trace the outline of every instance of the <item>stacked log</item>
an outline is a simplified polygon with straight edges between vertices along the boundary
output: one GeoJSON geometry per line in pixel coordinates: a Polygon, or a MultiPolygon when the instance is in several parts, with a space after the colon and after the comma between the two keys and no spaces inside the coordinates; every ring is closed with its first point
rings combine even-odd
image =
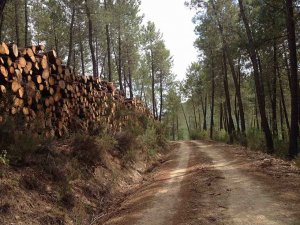
{"type": "Polygon", "coordinates": [[[126,99],[122,91],[118,90],[112,82],[108,82],[99,78],[91,76],[80,76],[71,68],[64,65],[54,50],[46,51],[43,45],[19,48],[14,44],[6,44],[2,42],[0,45],[0,96],[8,91],[13,93],[13,103],[9,111],[13,115],[20,113],[24,115],[26,122],[28,128],[36,129],[38,123],[38,132],[50,137],[55,135],[60,137],[70,132],[76,122],[83,130],[88,130],[91,123],[96,123],[108,125],[113,132],[120,131],[125,124],[130,119],[128,115],[123,115],[116,120],[116,111],[124,109],[130,109],[140,113],[143,113],[150,117],[151,115],[149,111],[140,100],[134,99],[126,99]]]}

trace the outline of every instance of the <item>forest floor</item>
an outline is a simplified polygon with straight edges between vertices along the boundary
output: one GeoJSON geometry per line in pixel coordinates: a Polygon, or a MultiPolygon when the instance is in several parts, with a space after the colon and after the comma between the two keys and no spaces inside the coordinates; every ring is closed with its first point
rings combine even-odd
{"type": "Polygon", "coordinates": [[[289,162],[274,158],[263,153],[250,151],[239,146],[232,146],[220,143],[208,141],[181,142],[179,147],[169,155],[161,165],[156,168],[144,178],[144,184],[129,194],[125,199],[114,206],[114,210],[97,222],[97,224],[116,225],[130,225],[135,224],[152,225],[167,224],[182,225],[204,224],[257,225],[300,225],[300,170],[289,162]]]}

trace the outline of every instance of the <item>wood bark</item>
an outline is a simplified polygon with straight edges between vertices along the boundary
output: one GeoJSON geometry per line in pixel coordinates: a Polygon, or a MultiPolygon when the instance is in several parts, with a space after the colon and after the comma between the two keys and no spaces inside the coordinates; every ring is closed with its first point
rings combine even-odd
{"type": "Polygon", "coordinates": [[[265,107],[265,99],[264,88],[262,83],[260,79],[259,68],[258,61],[253,38],[252,34],[247,17],[246,16],[244,7],[243,2],[242,0],[238,0],[239,4],[240,11],[242,18],[246,31],[248,42],[248,49],[253,68],[254,72],[254,76],[256,91],[258,105],[261,117],[261,122],[262,128],[264,132],[268,151],[268,153],[273,153],[274,151],[274,147],[272,134],[270,130],[269,124],[267,119],[265,107]]]}

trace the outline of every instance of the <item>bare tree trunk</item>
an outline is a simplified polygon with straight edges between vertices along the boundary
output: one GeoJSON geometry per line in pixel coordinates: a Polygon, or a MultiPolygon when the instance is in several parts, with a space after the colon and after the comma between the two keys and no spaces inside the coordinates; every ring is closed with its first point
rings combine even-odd
{"type": "Polygon", "coordinates": [[[211,96],[211,116],[210,120],[211,118],[210,125],[210,139],[214,138],[213,137],[214,121],[214,108],[215,92],[215,80],[214,63],[212,54],[212,50],[211,52],[211,77],[212,75],[211,80],[212,84],[210,85],[212,85],[211,96]]]}
{"type": "Polygon", "coordinates": [[[162,119],[163,103],[163,75],[161,71],[159,75],[160,77],[160,108],[159,117],[159,121],[163,120],[162,119]]]}
{"type": "Polygon", "coordinates": [[[131,62],[130,57],[128,52],[128,48],[127,50],[128,66],[128,76],[129,80],[128,87],[129,85],[130,98],[133,98],[133,92],[132,81],[131,66],[131,62]]]}
{"type": "Polygon", "coordinates": [[[119,24],[118,31],[118,72],[119,84],[121,92],[123,90],[122,77],[122,58],[121,49],[122,51],[121,44],[121,29],[119,24]]]}
{"type": "Polygon", "coordinates": [[[93,24],[92,22],[90,10],[88,4],[88,0],[85,0],[85,4],[87,17],[88,21],[88,32],[89,44],[91,55],[93,71],[93,75],[94,77],[98,77],[97,70],[97,64],[96,60],[94,47],[93,44],[93,24]]]}
{"type": "Polygon", "coordinates": [[[75,6],[73,6],[72,11],[71,20],[69,32],[69,49],[67,62],[67,66],[69,67],[71,63],[72,54],[73,48],[73,31],[75,16],[75,6]]]}
{"type": "Polygon", "coordinates": [[[188,131],[189,137],[191,133],[190,134],[190,129],[186,115],[183,107],[183,105],[181,102],[180,106],[181,104],[181,109],[182,109],[186,124],[188,131]]]}
{"type": "MultiPolygon", "coordinates": [[[[107,47],[108,63],[108,79],[110,83],[112,80],[112,73],[111,56],[111,42],[110,37],[109,24],[106,24],[105,29],[106,27],[106,35],[107,47]]],[[[108,11],[107,2],[108,1],[104,0],[104,2],[105,10],[108,11]]]]}
{"type": "Polygon", "coordinates": [[[194,98],[192,95],[191,98],[192,104],[194,117],[195,127],[197,130],[198,126],[198,125],[196,113],[196,108],[194,98]]]}
{"type": "Polygon", "coordinates": [[[19,22],[18,7],[18,0],[14,0],[14,5],[15,21],[15,30],[16,40],[16,44],[18,45],[20,44],[19,29],[19,22]]]}
{"type": "Polygon", "coordinates": [[[80,40],[79,45],[80,45],[80,49],[81,63],[82,76],[85,76],[85,70],[84,55],[84,51],[83,47],[82,40],[80,40]]]}
{"type": "Polygon", "coordinates": [[[151,85],[152,91],[151,89],[152,93],[152,106],[154,118],[157,118],[156,113],[155,115],[156,109],[155,92],[155,70],[154,66],[153,53],[151,48],[150,52],[151,56],[150,54],[151,60],[151,85]]]}
{"type": "Polygon", "coordinates": [[[203,130],[205,130],[206,132],[207,128],[207,94],[205,95],[205,99],[203,103],[203,99],[201,95],[201,102],[203,114],[203,130]]]}
{"type": "Polygon", "coordinates": [[[282,140],[285,140],[285,131],[284,126],[283,123],[284,125],[283,118],[283,111],[282,106],[282,102],[280,99],[280,118],[281,132],[281,136],[282,140]]]}
{"type": "Polygon", "coordinates": [[[4,18],[4,14],[2,12],[0,19],[0,42],[2,39],[2,30],[4,18]]]}
{"type": "Polygon", "coordinates": [[[1,0],[0,3],[0,16],[2,19],[4,9],[7,2],[7,0],[1,0]]]}
{"type": "Polygon", "coordinates": [[[220,126],[220,130],[223,130],[224,126],[223,128],[223,104],[221,101],[220,106],[220,117],[219,121],[220,125],[219,123],[220,126]]]}
{"type": "Polygon", "coordinates": [[[214,13],[217,19],[219,31],[220,35],[221,35],[223,48],[225,51],[230,68],[236,91],[236,92],[238,103],[241,119],[241,128],[243,133],[245,133],[246,126],[245,123],[244,112],[242,99],[237,77],[236,72],[234,66],[234,62],[231,56],[226,39],[224,33],[223,27],[218,16],[214,0],[212,2],[213,10],[214,8],[214,13]]]}
{"type": "Polygon", "coordinates": [[[28,46],[28,0],[25,0],[24,3],[25,3],[24,7],[25,13],[25,29],[24,38],[25,46],[28,46]]]}
{"type": "Polygon", "coordinates": [[[239,2],[240,12],[243,20],[247,35],[248,41],[248,49],[253,67],[254,73],[254,78],[255,82],[257,99],[261,117],[261,122],[262,128],[264,132],[267,146],[268,153],[272,153],[274,152],[274,148],[272,135],[267,118],[265,108],[265,97],[263,84],[261,82],[259,72],[259,68],[257,58],[257,54],[255,50],[254,40],[253,39],[252,32],[251,32],[248,20],[246,16],[242,0],[239,0],[239,2]]]}
{"type": "Polygon", "coordinates": [[[299,95],[298,97],[299,89],[298,76],[297,69],[298,71],[297,64],[297,53],[296,44],[295,29],[295,25],[293,7],[293,0],[286,0],[286,19],[288,39],[289,52],[291,72],[291,127],[289,141],[289,156],[293,159],[299,153],[298,144],[299,126],[298,121],[299,123],[298,115],[299,117],[299,95]]]}
{"type": "Polygon", "coordinates": [[[225,94],[225,99],[228,116],[227,115],[228,121],[228,131],[230,138],[230,143],[233,143],[233,133],[235,129],[232,117],[230,96],[228,84],[227,68],[226,55],[224,48],[223,51],[223,75],[224,73],[223,82],[225,94]]]}
{"type": "Polygon", "coordinates": [[[273,136],[276,137],[278,136],[277,119],[277,69],[278,65],[277,56],[277,47],[276,40],[274,40],[273,47],[273,70],[272,89],[272,96],[271,100],[272,110],[272,124],[273,136]]]}

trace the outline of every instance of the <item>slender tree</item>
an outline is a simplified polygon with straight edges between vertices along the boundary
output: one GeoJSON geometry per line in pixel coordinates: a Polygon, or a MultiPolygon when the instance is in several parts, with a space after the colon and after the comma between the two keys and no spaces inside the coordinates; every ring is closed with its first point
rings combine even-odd
{"type": "Polygon", "coordinates": [[[289,156],[293,158],[299,153],[298,147],[299,124],[298,126],[299,118],[298,120],[299,113],[299,95],[298,97],[299,90],[298,75],[297,54],[296,41],[295,32],[294,9],[292,0],[286,0],[286,19],[288,39],[289,54],[290,58],[291,84],[291,127],[289,139],[289,156]]]}

